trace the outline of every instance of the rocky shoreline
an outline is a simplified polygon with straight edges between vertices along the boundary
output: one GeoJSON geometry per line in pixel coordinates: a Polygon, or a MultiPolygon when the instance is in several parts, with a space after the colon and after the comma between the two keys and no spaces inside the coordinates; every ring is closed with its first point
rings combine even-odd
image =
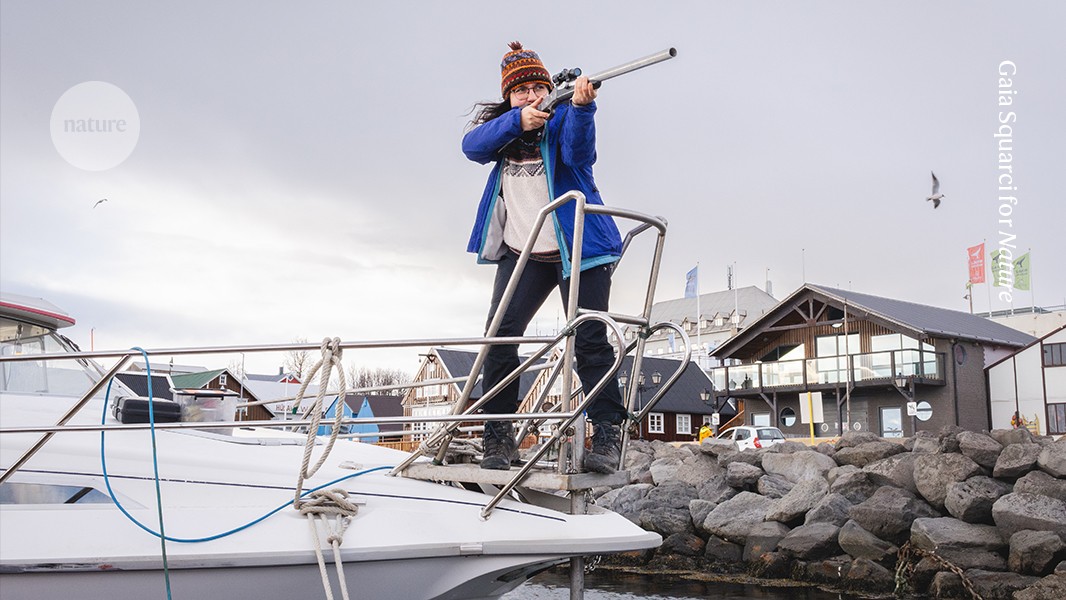
{"type": "Polygon", "coordinates": [[[632,484],[612,490],[597,490],[597,504],[616,511],[646,529],[660,533],[665,540],[658,550],[609,557],[607,564],[660,571],[679,570],[716,575],[745,574],[767,582],[786,579],[863,593],[965,598],[1035,600],[1066,598],[1066,440],[1035,436],[1025,429],[972,432],[949,426],[938,434],[923,432],[901,444],[866,433],[847,433],[833,444],[823,443],[814,448],[795,441],[755,450],[738,451],[734,443],[711,439],[678,447],[660,442],[631,441],[626,458],[632,484]]]}

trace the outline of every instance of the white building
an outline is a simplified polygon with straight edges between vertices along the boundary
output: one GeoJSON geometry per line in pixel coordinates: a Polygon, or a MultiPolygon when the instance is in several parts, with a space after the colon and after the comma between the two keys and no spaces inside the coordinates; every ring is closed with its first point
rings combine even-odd
{"type": "Polygon", "coordinates": [[[1017,413],[1034,432],[1043,435],[1066,435],[1066,324],[1013,354],[989,366],[986,370],[989,389],[992,428],[1012,428],[1012,419],[1017,413]]]}

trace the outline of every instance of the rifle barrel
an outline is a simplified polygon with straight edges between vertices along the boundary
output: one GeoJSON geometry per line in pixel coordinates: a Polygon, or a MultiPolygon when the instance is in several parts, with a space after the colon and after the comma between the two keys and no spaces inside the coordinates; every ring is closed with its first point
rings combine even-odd
{"type": "Polygon", "coordinates": [[[599,73],[589,76],[589,80],[594,83],[601,82],[611,78],[631,72],[669,59],[675,57],[677,53],[675,48],[669,48],[662,51],[634,61],[608,69],[599,73]]]}

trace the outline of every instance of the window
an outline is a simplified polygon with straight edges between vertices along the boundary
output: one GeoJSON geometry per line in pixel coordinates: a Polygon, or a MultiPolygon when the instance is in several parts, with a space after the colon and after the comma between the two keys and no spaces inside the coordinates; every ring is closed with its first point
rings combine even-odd
{"type": "Polygon", "coordinates": [[[680,435],[687,434],[691,434],[691,415],[687,414],[676,414],[676,433],[680,435]]]}
{"type": "Polygon", "coordinates": [[[902,409],[898,407],[880,407],[880,414],[881,428],[880,435],[884,438],[903,438],[902,417],[902,409]]]}
{"type": "Polygon", "coordinates": [[[227,385],[228,379],[228,378],[226,373],[221,373],[223,374],[220,374],[218,379],[220,388],[221,387],[225,387],[227,385]]]}
{"type": "Polygon", "coordinates": [[[664,417],[663,413],[648,413],[648,433],[654,433],[661,434],[665,433],[664,426],[664,417]]]}
{"type": "Polygon", "coordinates": [[[754,413],[752,416],[752,425],[756,427],[767,427],[771,426],[770,413],[754,413]]]}
{"type": "Polygon", "coordinates": [[[791,427],[795,424],[797,419],[795,411],[790,407],[785,407],[780,414],[780,422],[782,426],[787,427],[791,427]]]}
{"type": "Polygon", "coordinates": [[[712,423],[712,419],[713,419],[712,415],[703,415],[702,418],[702,424],[707,425],[713,424],[712,423]]]}
{"type": "Polygon", "coordinates": [[[1043,347],[1043,363],[1045,367],[1066,366],[1066,343],[1055,343],[1053,344],[1045,344],[1043,347]]]}
{"type": "Polygon", "coordinates": [[[1050,403],[1048,406],[1048,433],[1056,435],[1066,434],[1066,403],[1050,403]]]}

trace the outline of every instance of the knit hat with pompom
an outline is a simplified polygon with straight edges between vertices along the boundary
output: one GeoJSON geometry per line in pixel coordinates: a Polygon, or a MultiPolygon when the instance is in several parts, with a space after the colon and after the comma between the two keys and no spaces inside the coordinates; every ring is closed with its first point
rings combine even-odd
{"type": "Polygon", "coordinates": [[[509,44],[511,51],[505,54],[501,62],[501,72],[502,76],[501,87],[502,95],[506,99],[513,87],[522,83],[533,82],[542,83],[552,89],[551,76],[536,52],[523,48],[520,42],[516,41],[509,44]]]}

